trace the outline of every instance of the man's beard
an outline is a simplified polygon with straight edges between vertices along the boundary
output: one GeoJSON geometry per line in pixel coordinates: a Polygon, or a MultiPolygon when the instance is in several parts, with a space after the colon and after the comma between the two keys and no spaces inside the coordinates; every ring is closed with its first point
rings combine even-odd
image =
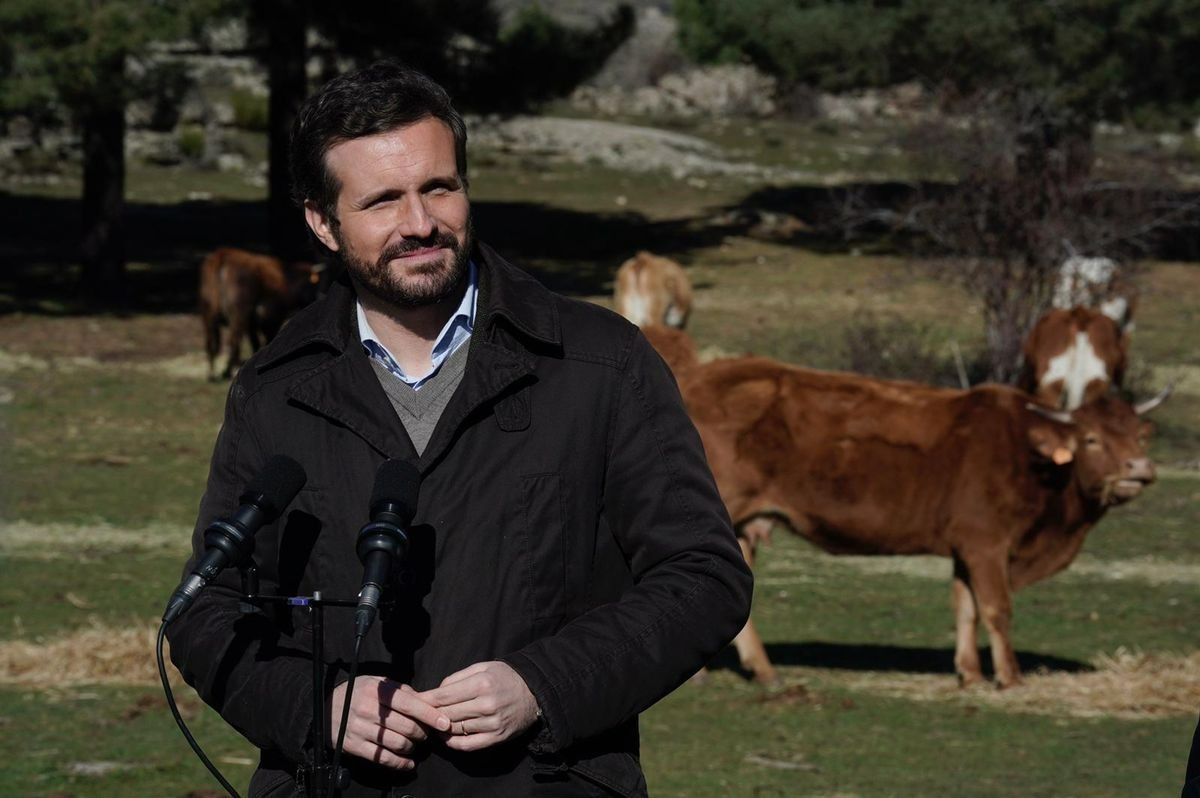
{"type": "Polygon", "coordinates": [[[442,232],[425,240],[408,240],[386,248],[374,263],[361,259],[336,235],[340,249],[334,253],[342,265],[362,288],[382,301],[399,308],[418,308],[437,304],[451,298],[460,291],[467,277],[469,259],[473,244],[473,221],[468,217],[465,239],[461,246],[452,233],[442,232]],[[422,263],[401,274],[393,271],[389,264],[391,260],[430,246],[440,247],[450,251],[452,256],[448,264],[444,259],[422,263]]]}

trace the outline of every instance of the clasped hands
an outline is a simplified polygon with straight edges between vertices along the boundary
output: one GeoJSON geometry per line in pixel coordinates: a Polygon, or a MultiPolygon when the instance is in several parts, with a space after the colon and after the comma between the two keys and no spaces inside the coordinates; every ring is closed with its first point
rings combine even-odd
{"type": "MultiPolygon", "coordinates": [[[[531,726],[537,718],[538,710],[534,697],[519,674],[504,662],[490,661],[475,664],[447,676],[438,687],[420,692],[405,684],[377,676],[362,676],[356,680],[344,740],[344,752],[379,764],[398,769],[411,769],[416,765],[412,754],[416,745],[431,738],[441,740],[446,747],[458,751],[473,751],[493,746],[518,734],[531,726]]],[[[333,690],[329,742],[336,744],[347,682],[333,690]]]]}

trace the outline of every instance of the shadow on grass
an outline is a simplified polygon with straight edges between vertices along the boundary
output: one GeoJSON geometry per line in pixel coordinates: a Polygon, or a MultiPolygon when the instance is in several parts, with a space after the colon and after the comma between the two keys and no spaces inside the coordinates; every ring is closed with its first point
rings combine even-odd
{"type": "MultiPolygon", "coordinates": [[[[888,216],[900,213],[918,201],[938,201],[946,199],[955,188],[952,184],[934,181],[883,181],[852,183],[834,186],[802,185],[770,186],[755,190],[725,210],[733,214],[750,215],[763,211],[794,216],[806,224],[809,229],[792,234],[783,242],[826,253],[844,251],[852,246],[876,254],[919,255],[929,250],[929,243],[918,234],[897,232],[888,216]]],[[[1105,184],[1104,193],[1116,208],[1123,203],[1133,209],[1145,206],[1155,209],[1154,234],[1139,235],[1138,246],[1145,248],[1141,256],[1165,260],[1200,261],[1200,224],[1194,211],[1200,204],[1200,192],[1159,187],[1129,185],[1115,188],[1105,184]]]]}
{"type": "MultiPolygon", "coordinates": [[[[473,207],[479,237],[535,274],[552,288],[568,295],[595,295],[609,292],[616,267],[640,248],[685,260],[690,252],[719,244],[724,237],[742,232],[737,223],[714,225],[683,219],[651,222],[638,213],[597,214],[568,210],[534,202],[479,202],[473,207]]],[[[265,201],[202,202],[165,204],[130,203],[126,209],[129,302],[125,310],[132,313],[188,312],[195,308],[197,268],[204,255],[218,246],[236,246],[266,252],[267,211],[265,201]]],[[[0,313],[22,312],[72,316],[89,310],[77,291],[78,273],[76,243],[79,237],[79,202],[73,199],[20,195],[0,191],[0,313]]]]}
{"type": "MultiPolygon", "coordinates": [[[[888,672],[954,675],[954,649],[948,648],[914,647],[877,644],[847,644],[810,641],[798,643],[773,643],[766,646],[768,657],[774,665],[866,672],[888,672]]],[[[1026,673],[1041,670],[1056,672],[1077,673],[1095,670],[1090,664],[1071,659],[1033,652],[1018,652],[1017,657],[1022,671],[1026,673]]],[[[748,678],[750,674],[742,669],[734,649],[728,646],[711,664],[711,668],[732,670],[748,678]]],[[[982,648],[979,652],[985,675],[991,676],[991,648],[982,648]]]]}

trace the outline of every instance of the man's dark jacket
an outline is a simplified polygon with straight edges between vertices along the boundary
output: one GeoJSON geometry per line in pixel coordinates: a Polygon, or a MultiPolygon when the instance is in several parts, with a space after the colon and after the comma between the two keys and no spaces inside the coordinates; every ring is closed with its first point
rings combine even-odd
{"type": "MultiPolygon", "coordinates": [[[[255,556],[263,593],[354,598],[363,578],[354,543],[365,521],[376,469],[385,458],[411,458],[423,475],[410,550],[384,598],[388,606],[363,644],[361,672],[385,675],[423,690],[472,663],[500,658],[520,673],[535,696],[543,718],[523,736],[482,752],[455,753],[434,740],[419,747],[415,771],[400,773],[350,758],[355,786],[346,795],[398,796],[643,795],[636,716],[691,675],[738,632],[748,616],[752,583],[694,430],[668,370],[636,328],[603,308],[557,296],[481,244],[474,254],[481,271],[478,309],[465,375],[419,459],[358,341],[353,290],[345,280],[289,323],[274,342],[251,358],[232,385],[193,542],[200,552],[204,524],[235,509],[241,492],[271,454],[287,454],[305,466],[308,483],[277,523],[258,533],[255,556]]],[[[239,576],[230,568],[169,631],[172,659],[199,694],[264,753],[250,795],[291,795],[296,766],[312,753],[310,621],[304,610],[246,614],[239,607],[239,576]]],[[[352,650],[352,612],[334,609],[326,614],[325,652],[332,683],[343,679],[352,650]]]]}

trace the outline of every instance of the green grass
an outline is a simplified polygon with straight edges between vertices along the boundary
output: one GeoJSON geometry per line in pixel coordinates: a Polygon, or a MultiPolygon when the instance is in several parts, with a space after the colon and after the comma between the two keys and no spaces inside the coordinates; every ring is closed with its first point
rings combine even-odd
{"type": "Polygon", "coordinates": [[[1040,716],[1015,717],[983,709],[916,704],[847,691],[825,684],[819,674],[807,679],[808,696],[770,698],[724,674],[702,689],[686,686],[655,707],[643,720],[644,761],[653,795],[702,798],[709,796],[1055,796],[1171,796],[1177,794],[1193,719],[1135,722],[1094,719],[1070,721],[1040,716]],[[717,740],[697,728],[702,717],[705,728],[722,730],[717,740]]]}
{"type": "Polygon", "coordinates": [[[108,522],[119,525],[140,526],[156,520],[191,524],[206,474],[208,458],[219,426],[227,386],[108,367],[19,371],[8,383],[15,397],[4,413],[11,432],[3,491],[5,517],[38,522],[108,522]]]}
{"type": "MultiPolygon", "coordinates": [[[[215,789],[217,785],[185,743],[168,712],[161,688],[74,687],[54,692],[26,692],[0,688],[0,744],[9,755],[0,767],[0,794],[33,798],[70,795],[97,798],[127,798],[131,796],[180,796],[202,788],[215,789]],[[120,769],[97,775],[72,772],[75,765],[115,763],[120,769]]],[[[245,761],[257,762],[256,752],[192,695],[180,696],[181,712],[208,755],[243,793],[253,770],[245,761]]]]}

